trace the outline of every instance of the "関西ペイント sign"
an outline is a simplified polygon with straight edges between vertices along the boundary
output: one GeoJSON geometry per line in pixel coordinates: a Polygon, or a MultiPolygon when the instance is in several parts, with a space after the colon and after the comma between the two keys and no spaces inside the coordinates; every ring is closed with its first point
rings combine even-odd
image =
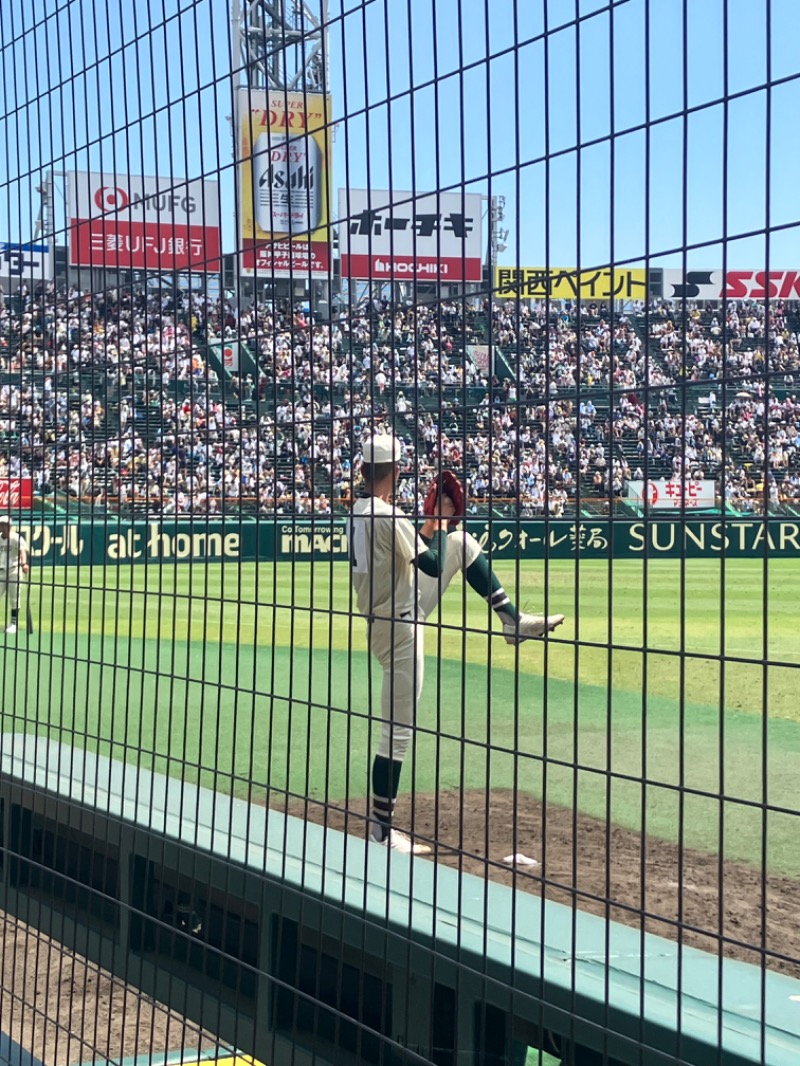
{"type": "Polygon", "coordinates": [[[647,271],[640,268],[610,268],[579,270],[575,268],[539,267],[497,267],[495,271],[494,287],[496,299],[566,300],[574,302],[592,300],[622,300],[647,299],[647,271]]]}

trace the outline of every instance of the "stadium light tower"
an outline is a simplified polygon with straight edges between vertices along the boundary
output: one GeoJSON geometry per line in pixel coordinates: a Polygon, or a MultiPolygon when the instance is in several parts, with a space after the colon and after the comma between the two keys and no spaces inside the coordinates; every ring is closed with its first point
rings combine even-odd
{"type": "Polygon", "coordinates": [[[323,46],[327,25],[327,0],[233,0],[233,68],[239,84],[253,88],[322,93],[328,92],[327,50],[323,46]]]}

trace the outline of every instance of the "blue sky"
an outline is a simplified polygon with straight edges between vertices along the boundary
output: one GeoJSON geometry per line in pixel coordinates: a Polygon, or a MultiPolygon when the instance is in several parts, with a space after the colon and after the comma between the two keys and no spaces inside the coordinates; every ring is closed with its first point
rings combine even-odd
{"type": "MultiPolygon", "coordinates": [[[[679,267],[683,245],[707,244],[686,255],[688,266],[714,268],[723,264],[722,240],[769,228],[769,263],[775,267],[800,268],[797,117],[800,113],[800,2],[796,0],[433,0],[329,0],[329,60],[335,122],[334,186],[428,190],[449,187],[506,197],[507,248],[500,263],[569,265],[632,261],[679,267]]],[[[0,239],[28,239],[35,214],[35,189],[44,170],[86,168],[219,178],[225,249],[234,247],[230,66],[230,4],[225,0],[5,0],[0,5],[0,239]]],[[[764,267],[768,245],[762,233],[727,241],[729,267],[764,267]]]]}

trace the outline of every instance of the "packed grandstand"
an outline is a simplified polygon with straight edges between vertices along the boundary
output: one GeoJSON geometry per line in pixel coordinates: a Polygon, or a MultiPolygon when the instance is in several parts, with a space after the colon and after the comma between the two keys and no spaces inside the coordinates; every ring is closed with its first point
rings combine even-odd
{"type": "Polygon", "coordinates": [[[326,514],[345,509],[357,483],[362,441],[379,425],[391,426],[403,439],[409,476],[400,483],[403,503],[419,508],[429,473],[445,464],[465,476],[471,512],[564,515],[623,506],[629,483],[650,479],[715,481],[718,509],[800,513],[800,406],[794,384],[800,365],[797,312],[792,304],[731,301],[724,308],[662,301],[611,314],[605,306],[530,305],[473,299],[404,306],[380,301],[335,311],[330,322],[316,323],[290,306],[258,304],[237,310],[235,303],[178,292],[71,292],[5,296],[0,307],[0,477],[31,477],[35,495],[53,503],[142,516],[233,513],[326,514]],[[238,354],[233,371],[221,354],[233,344],[238,354]]]}

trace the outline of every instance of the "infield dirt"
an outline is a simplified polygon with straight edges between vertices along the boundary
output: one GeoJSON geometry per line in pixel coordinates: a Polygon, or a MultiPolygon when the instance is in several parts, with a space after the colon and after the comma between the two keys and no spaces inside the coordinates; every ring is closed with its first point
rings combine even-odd
{"type": "MultiPolygon", "coordinates": [[[[718,955],[751,963],[800,978],[800,883],[786,877],[763,877],[757,869],[651,838],[557,806],[546,807],[528,794],[496,789],[489,794],[479,791],[416,795],[413,806],[408,795],[398,800],[397,826],[413,829],[421,841],[438,843],[434,857],[438,862],[492,880],[641,929],[643,910],[645,931],[718,955]],[[501,860],[516,851],[539,861],[539,866],[508,868],[501,860]]],[[[366,806],[352,803],[350,812],[296,803],[283,810],[363,837],[366,806]]]]}

